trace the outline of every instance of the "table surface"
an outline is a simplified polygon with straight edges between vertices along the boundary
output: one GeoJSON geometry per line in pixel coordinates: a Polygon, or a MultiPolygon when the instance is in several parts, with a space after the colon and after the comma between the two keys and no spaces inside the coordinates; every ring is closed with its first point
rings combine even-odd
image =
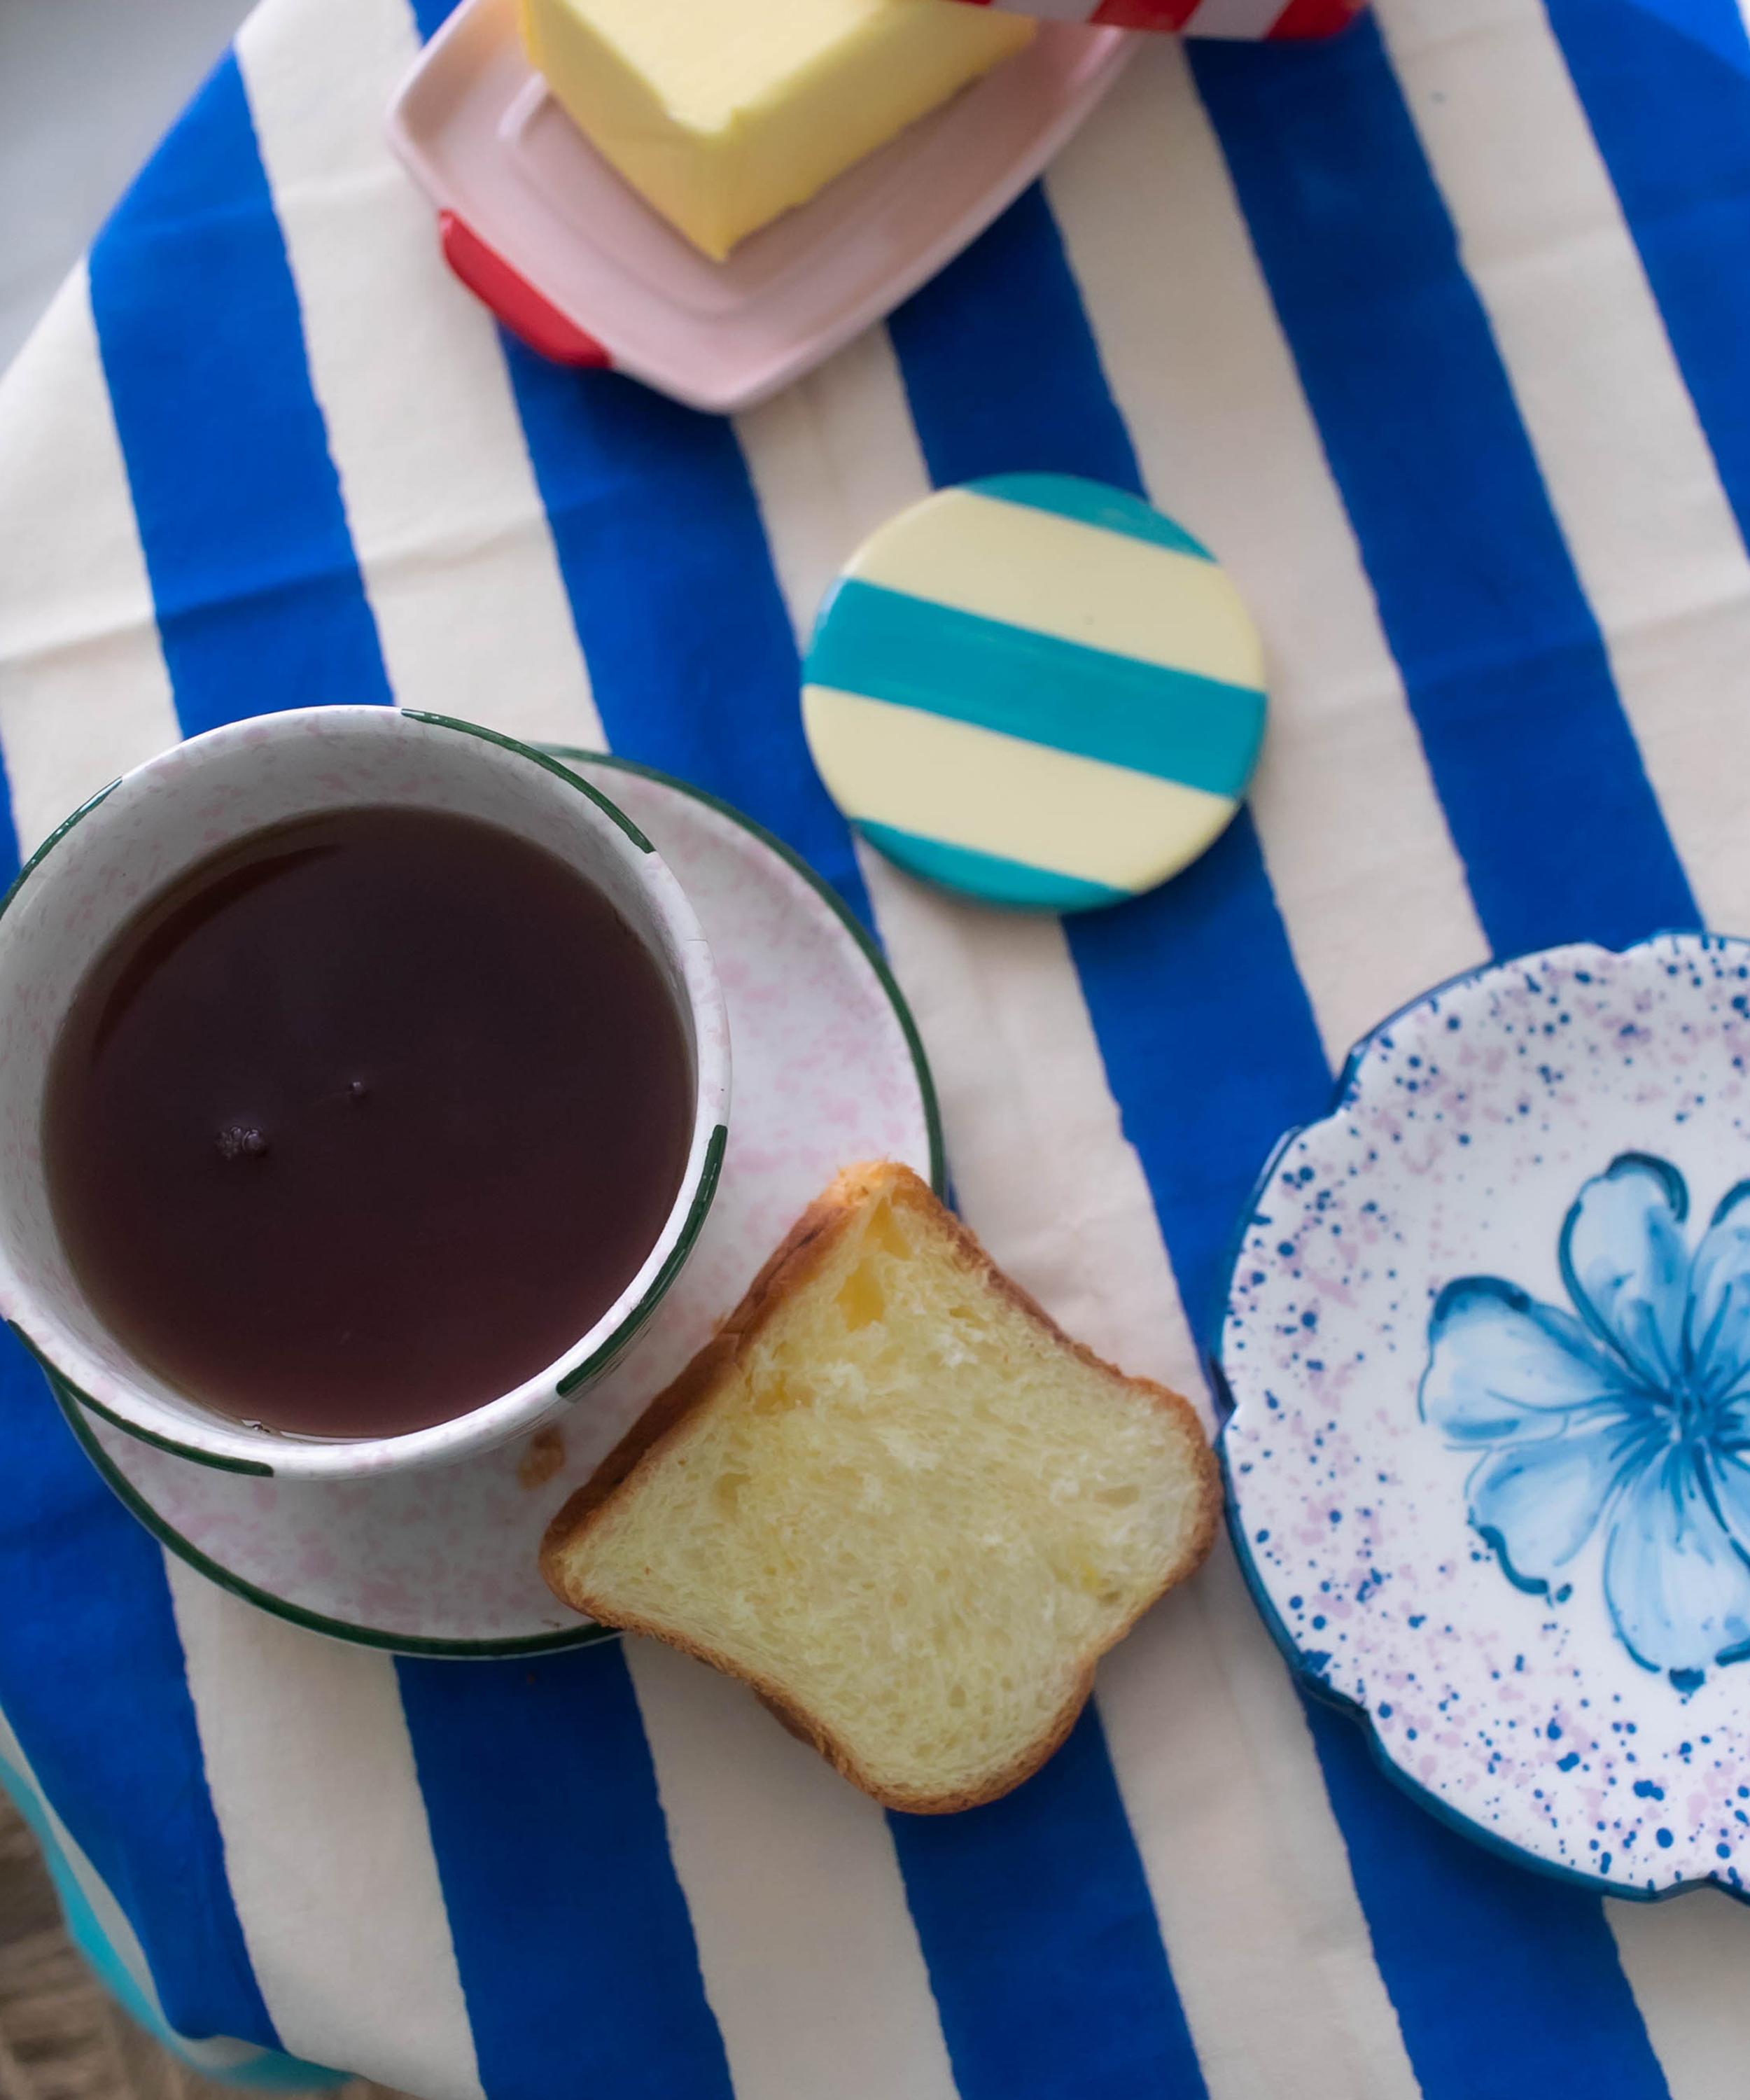
{"type": "MultiPolygon", "coordinates": [[[[21,848],[121,765],[240,712],[309,701],[399,698],[535,737],[610,744],[735,800],[798,845],[879,931],[935,1063],[962,1206],[999,1260],[1103,1352],[1206,1399],[1197,1352],[1229,1227],[1277,1132],[1319,1111],[1348,1042],[1422,986],[1497,954],[1698,924],[1750,929],[1750,39],[1733,0],[1394,0],[1340,44],[1298,51],[1152,44],[1040,188],[892,321],[788,395],[731,425],[694,417],[610,376],[562,373],[505,342],[438,264],[429,217],[386,156],[381,108],[443,0],[268,0],[0,386],[0,743],[21,848]],[[853,846],[808,767],[796,708],[796,632],[861,535],[929,486],[1017,468],[1082,472],[1145,490],[1222,555],[1259,614],[1273,663],[1274,725],[1251,809],[1199,867],[1150,899],[1070,925],[998,918],[931,897],[853,846]]],[[[1720,2100],[1750,2061],[1750,1912],[1712,1893],[1646,1910],[1527,1875],[1439,1827],[1378,1776],[1351,1724],[1297,1696],[1224,1551],[1108,1661],[1091,1711],[1046,1772],[1005,1803],[940,1822],[881,1815],[711,1672],[641,1643],[511,1666],[391,1661],[268,1622],[163,1556],[94,1480],[34,1380],[0,1359],[0,1755],[149,2015],[258,2078],[279,2049],[442,2100],[543,2100],[556,2091],[785,2100],[1117,2100],[1144,2091],[1228,2100],[1544,2100],[1549,2091],[1720,2100]]]]}

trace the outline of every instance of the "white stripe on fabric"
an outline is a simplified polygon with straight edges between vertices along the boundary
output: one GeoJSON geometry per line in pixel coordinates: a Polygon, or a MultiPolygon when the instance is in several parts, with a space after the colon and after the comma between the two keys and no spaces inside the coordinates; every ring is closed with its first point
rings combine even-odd
{"type": "Polygon", "coordinates": [[[481,2100],[474,2051],[435,1861],[391,1660],[297,1630],[253,1608],[167,1555],[166,1568],[233,1898],[262,1994],[286,2049],[436,2100],[481,2100]]]}
{"type": "Polygon", "coordinates": [[[746,1688],[657,1643],[628,1637],[625,1653],[656,1765],[672,1857],[687,1897],[712,2008],[717,2018],[738,2092],[756,2100],[954,2100],[954,2084],[883,1812],[844,1783],[815,1753],[783,1732],[746,1688]]]}
{"type": "Polygon", "coordinates": [[[68,280],[0,387],[0,454],[7,461],[8,502],[0,518],[0,730],[20,849],[26,855],[71,810],[114,776],[177,741],[179,732],[149,585],[91,316],[87,280],[82,265],[68,280]]]}
{"type": "Polygon", "coordinates": [[[42,1787],[7,1719],[0,1713],[0,1758],[28,1786],[56,1849],[116,1959],[176,2049],[193,2067],[218,2078],[259,2061],[264,2053],[252,2045],[222,2037],[192,2040],[174,2032],[165,2018],[148,1961],[131,1922],[82,1848],[77,1844],[42,1787]]]}
{"type": "Polygon", "coordinates": [[[1207,846],[1230,822],[1237,805],[1223,796],[910,707],[832,688],[811,686],[804,693],[810,735],[829,761],[845,814],[865,823],[888,824],[929,839],[1124,891],[1136,889],[1139,849],[1181,846],[1188,857],[1207,846]]]}
{"type": "Polygon", "coordinates": [[[1228,567],[1263,629],[1270,669],[1272,717],[1252,799],[1265,857],[1298,966],[1333,1064],[1360,1035],[1428,985],[1479,963],[1488,951],[1347,518],[1208,121],[1192,89],[1184,53],[1169,40],[1151,40],[1054,170],[1048,188],[1114,394],[1128,425],[1153,500],[1206,542],[1228,567]]]}
{"type": "Polygon", "coordinates": [[[1717,2100],[1743,2092],[1750,2053],[1750,2012],[1743,1984],[1750,1968],[1750,1907],[1721,1892],[1704,1890],[1659,1905],[1607,1901],[1604,1910],[1673,2100],[1717,2100]]]}
{"type": "MultiPolygon", "coordinates": [[[[1223,1545],[1199,1582],[1148,1618],[1103,1669],[1098,1699],[1109,1747],[1211,2100],[1292,2092],[1298,2100],[1411,2100],[1417,2090],[1378,1974],[1298,1700],[1223,1545]]],[[[940,897],[867,853],[862,867],[892,960],[916,1012],[940,1089],[956,1184],[968,1215],[1001,1260],[1074,1333],[1128,1368],[1157,1376],[1208,1403],[1139,1162],[1124,1137],[1060,923],[994,914],[940,897]],[[988,1112],[992,1098],[1008,1104],[1000,1123],[988,1112]]],[[[927,490],[925,472],[887,338],[874,333],[788,395],[742,419],[739,428],[792,617],[803,632],[837,567],[871,529],[927,490]]]]}
{"type": "Polygon", "coordinates": [[[431,208],[391,158],[383,122],[391,91],[419,53],[418,38],[404,0],[267,0],[239,34],[237,52],[301,306],[312,385],[324,415],[355,547],[397,701],[480,721],[512,735],[594,744],[601,735],[557,561],[493,323],[442,263],[431,208]]]}
{"type": "Polygon", "coordinates": [[[1750,564],[1627,226],[1545,12],[1536,0],[1471,0],[1457,22],[1441,0],[1400,0],[1381,11],[1395,67],[1510,373],[1514,395],[1582,585],[1606,638],[1616,685],[1664,814],[1707,920],[1735,930],[1750,920],[1750,826],[1744,823],[1743,781],[1750,772],[1750,709],[1722,704],[1750,660],[1750,564]]]}
{"type": "Polygon", "coordinates": [[[1284,12],[1285,0],[1202,0],[1186,24],[1184,33],[1197,37],[1251,39],[1265,38],[1284,12]]]}

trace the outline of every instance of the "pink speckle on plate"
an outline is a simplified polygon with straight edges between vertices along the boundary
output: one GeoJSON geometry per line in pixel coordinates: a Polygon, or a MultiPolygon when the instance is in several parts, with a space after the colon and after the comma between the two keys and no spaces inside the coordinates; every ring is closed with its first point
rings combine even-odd
{"type": "Polygon", "coordinates": [[[1371,1035],[1352,1058],[1332,1114],[1285,1140],[1260,1184],[1237,1247],[1217,1355],[1232,1411],[1222,1437],[1233,1533],[1264,1615],[1302,1676],[1365,1721],[1385,1765],[1457,1824],[1532,1863],[1620,1894],[1646,1897],[1709,1882],[1743,1894],[1750,1866],[1750,942],[1673,934],[1618,954],[1578,946],[1488,968],[1431,993],[1371,1035]]]}

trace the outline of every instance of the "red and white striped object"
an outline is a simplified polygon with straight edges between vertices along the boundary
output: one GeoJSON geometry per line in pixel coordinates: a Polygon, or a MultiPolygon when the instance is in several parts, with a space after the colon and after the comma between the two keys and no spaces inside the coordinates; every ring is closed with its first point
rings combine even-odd
{"type": "Polygon", "coordinates": [[[1362,10],[1366,0],[967,0],[967,4],[989,5],[1043,19],[1232,39],[1312,39],[1332,35],[1349,24],[1362,10]]]}

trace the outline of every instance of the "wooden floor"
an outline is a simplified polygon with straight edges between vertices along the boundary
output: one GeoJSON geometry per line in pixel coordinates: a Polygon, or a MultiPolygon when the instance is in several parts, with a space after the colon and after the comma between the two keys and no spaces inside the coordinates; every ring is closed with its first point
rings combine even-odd
{"type": "MultiPolygon", "coordinates": [[[[62,1930],[59,1908],[33,1839],[4,1798],[0,1795],[0,2100],[220,2100],[237,2090],[214,2085],[188,2071],[134,2026],[99,1986],[62,1930]]],[[[397,2096],[359,2081],[340,2089],[332,2100],[397,2100],[397,2096]]]]}

